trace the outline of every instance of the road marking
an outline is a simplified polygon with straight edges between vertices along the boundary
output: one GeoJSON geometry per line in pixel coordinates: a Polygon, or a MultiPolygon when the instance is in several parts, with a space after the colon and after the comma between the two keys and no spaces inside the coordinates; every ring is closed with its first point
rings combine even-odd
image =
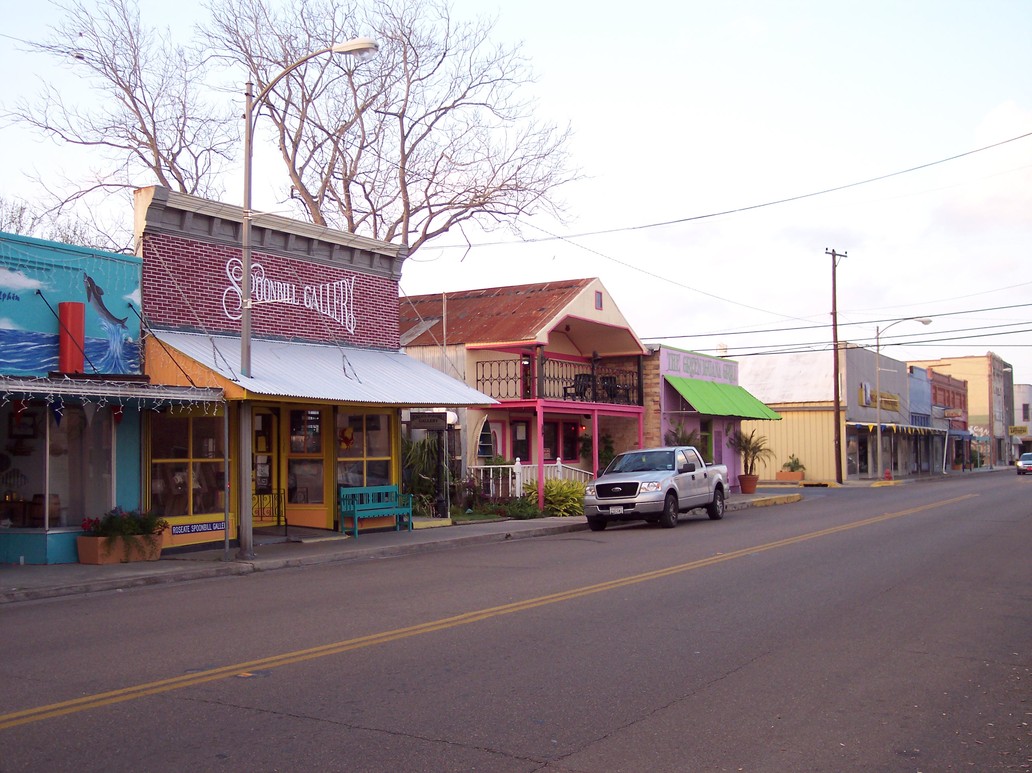
{"type": "Polygon", "coordinates": [[[403,628],[368,635],[306,649],[202,671],[193,671],[183,675],[15,712],[0,715],[0,730],[80,712],[228,678],[254,676],[256,671],[266,670],[427,634],[460,626],[658,579],[785,547],[957,503],[978,496],[969,494],[862,520],[709,557],[661,569],[525,600],[479,610],[403,628]]]}

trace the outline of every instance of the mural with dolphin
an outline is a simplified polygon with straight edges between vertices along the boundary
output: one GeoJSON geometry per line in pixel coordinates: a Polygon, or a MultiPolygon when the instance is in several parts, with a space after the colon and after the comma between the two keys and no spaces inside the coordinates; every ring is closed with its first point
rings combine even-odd
{"type": "Polygon", "coordinates": [[[140,305],[142,260],[136,256],[111,253],[0,232],[0,373],[21,376],[44,376],[58,369],[59,304],[63,302],[85,303],[84,374],[140,374],[141,363],[139,347],[141,328],[138,312],[140,305]]]}

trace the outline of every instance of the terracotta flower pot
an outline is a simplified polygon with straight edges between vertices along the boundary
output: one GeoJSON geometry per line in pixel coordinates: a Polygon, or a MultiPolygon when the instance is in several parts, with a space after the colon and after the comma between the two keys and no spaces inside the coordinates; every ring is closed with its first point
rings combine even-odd
{"type": "Polygon", "coordinates": [[[756,475],[745,475],[743,474],[738,476],[738,479],[742,494],[751,494],[755,493],[759,477],[756,475]]]}
{"type": "Polygon", "coordinates": [[[784,470],[776,472],[776,481],[799,482],[805,479],[805,471],[785,471],[784,470]]]}
{"type": "Polygon", "coordinates": [[[161,535],[141,536],[118,537],[113,539],[107,537],[81,536],[76,538],[79,563],[97,565],[123,563],[137,561],[154,561],[160,558],[162,542],[161,535]]]}

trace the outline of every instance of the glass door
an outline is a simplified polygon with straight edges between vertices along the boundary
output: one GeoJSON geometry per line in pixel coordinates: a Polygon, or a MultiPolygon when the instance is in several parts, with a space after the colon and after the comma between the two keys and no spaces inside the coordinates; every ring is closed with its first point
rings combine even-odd
{"type": "Polygon", "coordinates": [[[252,510],[254,522],[259,523],[281,525],[285,511],[284,494],[279,478],[278,429],[278,412],[270,408],[255,407],[253,416],[252,459],[252,510]]]}

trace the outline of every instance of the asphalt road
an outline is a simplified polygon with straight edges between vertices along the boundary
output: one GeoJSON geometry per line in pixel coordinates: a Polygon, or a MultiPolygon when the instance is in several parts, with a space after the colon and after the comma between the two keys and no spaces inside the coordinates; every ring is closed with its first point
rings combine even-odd
{"type": "Polygon", "coordinates": [[[808,490],[802,503],[730,513],[722,522],[693,517],[671,530],[635,525],[377,561],[336,564],[12,605],[0,611],[0,771],[538,771],[592,773],[659,771],[979,771],[1032,770],[1032,478],[994,474],[899,487],[808,490]]]}

